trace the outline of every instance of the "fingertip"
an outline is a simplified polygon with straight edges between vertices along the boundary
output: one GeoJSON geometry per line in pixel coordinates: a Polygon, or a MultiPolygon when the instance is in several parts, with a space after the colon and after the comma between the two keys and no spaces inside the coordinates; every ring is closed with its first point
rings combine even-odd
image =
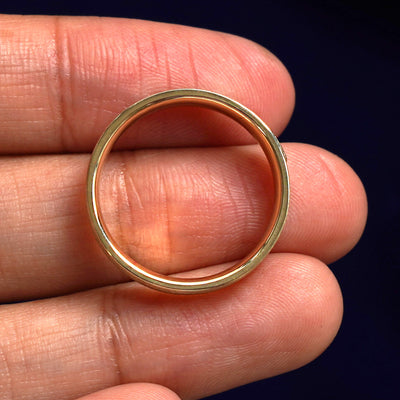
{"type": "Polygon", "coordinates": [[[330,263],[342,257],[350,251],[360,239],[366,223],[367,211],[367,203],[366,194],[362,182],[355,172],[344,160],[330,152],[316,146],[300,143],[286,143],[284,147],[287,154],[291,187],[290,209],[285,228],[275,250],[282,251],[284,246],[284,251],[301,252],[319,258],[325,262],[330,263]]]}
{"type": "Polygon", "coordinates": [[[248,107],[262,118],[276,135],[281,134],[291,118],[295,104],[295,87],[291,76],[288,70],[278,57],[258,43],[243,37],[225,33],[221,33],[220,38],[225,47],[235,58],[243,73],[238,73],[238,68],[233,69],[234,74],[230,74],[229,83],[220,89],[248,107]]]}
{"type": "Polygon", "coordinates": [[[297,281],[299,284],[295,291],[292,292],[297,299],[297,304],[300,308],[297,312],[302,313],[303,323],[303,341],[297,339],[301,336],[293,335],[301,360],[301,365],[310,362],[321,354],[332,342],[336,336],[341,324],[343,315],[343,299],[341,290],[338,282],[334,274],[323,262],[316,258],[302,255],[293,255],[292,258],[293,265],[292,269],[298,277],[297,281]],[[304,279],[304,274],[307,274],[308,279],[304,279]]]}
{"type": "Polygon", "coordinates": [[[275,344],[275,352],[280,355],[279,363],[270,375],[274,375],[301,367],[318,357],[333,341],[340,327],[343,314],[343,301],[340,287],[333,273],[323,262],[314,257],[291,253],[291,254],[278,253],[269,255],[269,259],[266,260],[266,269],[261,273],[265,274],[264,281],[274,298],[267,295],[267,304],[269,305],[268,318],[272,326],[276,324],[274,336],[280,339],[275,344]]]}
{"type": "Polygon", "coordinates": [[[85,396],[76,400],[111,400],[109,399],[118,400],[180,400],[180,397],[176,393],[165,387],[157,384],[149,383],[130,383],[109,388],[85,396]]]}
{"type": "Polygon", "coordinates": [[[258,77],[264,96],[260,113],[275,134],[280,135],[286,127],[293,113],[295,105],[295,87],[290,73],[281,60],[267,49],[259,44],[245,39],[241,39],[249,42],[249,47],[253,46],[254,52],[248,51],[252,57],[251,63],[254,70],[254,75],[258,77]],[[279,113],[275,112],[279,109],[279,113]],[[270,104],[268,98],[270,98],[270,104]]]}
{"type": "Polygon", "coordinates": [[[361,237],[365,228],[367,218],[368,210],[367,198],[365,189],[361,180],[352,167],[345,161],[336,155],[325,150],[320,153],[319,158],[322,163],[331,177],[331,189],[333,205],[339,216],[336,226],[336,238],[340,239],[335,242],[336,249],[333,244],[329,247],[336,254],[326,261],[335,260],[346,254],[357,244],[361,237]]]}

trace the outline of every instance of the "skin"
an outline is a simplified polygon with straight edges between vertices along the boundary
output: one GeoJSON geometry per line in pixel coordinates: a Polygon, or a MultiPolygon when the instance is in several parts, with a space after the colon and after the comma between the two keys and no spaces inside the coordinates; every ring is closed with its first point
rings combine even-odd
{"type": "MultiPolygon", "coordinates": [[[[0,16],[0,298],[0,391],[4,399],[88,399],[196,399],[297,368],[316,358],[334,339],[342,319],[342,298],[338,283],[326,264],[343,257],[358,241],[365,225],[367,206],[363,185],[352,169],[342,160],[326,150],[302,143],[285,143],[291,182],[291,204],[286,226],[273,252],[247,277],[233,286],[206,295],[182,296],[162,294],[133,283],[107,259],[95,241],[87,220],[84,195],[86,171],[91,149],[107,125],[123,108],[148,95],[171,88],[194,87],[218,92],[239,101],[259,115],[278,136],[289,121],[294,105],[294,88],[289,73],[276,57],[255,43],[231,35],[187,27],[141,21],[82,17],[0,16]]],[[[250,136],[220,116],[201,110],[189,108],[160,113],[143,121],[132,136],[128,132],[109,161],[103,175],[102,204],[108,226],[122,247],[137,260],[162,273],[208,273],[245,255],[256,243],[270,214],[270,178],[262,155],[250,136]]]]}

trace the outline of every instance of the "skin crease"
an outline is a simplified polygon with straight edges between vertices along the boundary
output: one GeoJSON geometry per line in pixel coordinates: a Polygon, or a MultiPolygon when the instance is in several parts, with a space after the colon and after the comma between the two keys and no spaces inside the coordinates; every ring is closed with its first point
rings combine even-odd
{"type": "MultiPolygon", "coordinates": [[[[287,223],[275,249],[252,274],[233,286],[206,295],[178,296],[159,293],[131,282],[108,261],[95,242],[87,221],[84,195],[85,177],[89,154],[101,132],[116,115],[132,103],[155,92],[180,87],[196,87],[224,94],[246,105],[268,123],[276,134],[283,132],[294,107],[294,88],[289,74],[276,57],[255,43],[231,35],[188,27],[133,20],[80,17],[0,16],[0,285],[0,388],[4,399],[72,400],[135,399],[196,399],[300,367],[317,357],[331,342],[339,329],[343,308],[340,287],[326,264],[344,256],[357,242],[365,225],[367,206],[364,188],[355,173],[343,160],[325,150],[298,142],[285,144],[291,181],[291,203],[287,223]]],[[[221,116],[192,108],[162,113],[145,121],[118,143],[119,152],[111,157],[104,174],[102,198],[109,226],[126,250],[163,273],[208,274],[224,263],[240,258],[254,245],[268,216],[270,178],[264,161],[249,135],[221,116]]]]}

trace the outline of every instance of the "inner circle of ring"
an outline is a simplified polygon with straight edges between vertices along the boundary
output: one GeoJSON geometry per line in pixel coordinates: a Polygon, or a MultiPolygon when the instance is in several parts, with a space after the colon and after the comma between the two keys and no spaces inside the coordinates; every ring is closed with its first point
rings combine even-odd
{"type": "Polygon", "coordinates": [[[254,113],[239,103],[227,97],[212,92],[196,89],[176,89],[155,94],[136,103],[124,110],[108,127],[98,141],[93,151],[89,165],[87,179],[87,205],[90,221],[97,239],[108,256],[124,270],[136,281],[154,289],[165,292],[179,294],[192,294],[209,292],[229,285],[242,278],[254,269],[270,251],[278,239],[283,227],[287,215],[289,203],[289,180],[285,154],[277,139],[266,124],[254,113]],[[268,226],[263,236],[251,253],[231,267],[219,273],[201,278],[187,278],[167,276],[149,270],[132,259],[121,251],[105,226],[97,200],[99,196],[99,179],[103,164],[116,141],[120,137],[127,127],[145,115],[157,110],[169,107],[183,105],[200,106],[218,111],[239,123],[258,141],[268,159],[274,180],[275,192],[274,210],[268,226]]]}

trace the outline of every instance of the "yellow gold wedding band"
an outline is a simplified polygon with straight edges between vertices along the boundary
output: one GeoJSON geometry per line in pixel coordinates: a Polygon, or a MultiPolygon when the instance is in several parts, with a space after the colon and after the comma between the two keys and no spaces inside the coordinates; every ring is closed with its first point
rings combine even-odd
{"type": "Polygon", "coordinates": [[[283,227],[287,215],[289,202],[289,180],[285,155],[277,139],[265,123],[251,111],[239,103],[229,98],[212,92],[195,89],[178,89],[155,94],[136,103],[124,110],[108,127],[100,138],[93,151],[89,164],[87,180],[87,204],[90,221],[95,234],[98,241],[108,256],[135,280],[149,287],[165,292],[179,294],[189,294],[204,293],[228,286],[242,278],[254,269],[271,250],[278,239],[283,227]],[[163,275],[152,271],[139,264],[123,252],[114,241],[104,223],[98,201],[99,195],[99,181],[102,167],[115,142],[119,138],[126,128],[145,115],[164,108],[184,105],[198,106],[215,110],[231,118],[240,124],[258,141],[269,163],[274,181],[275,197],[273,213],[263,236],[251,253],[231,267],[219,273],[209,276],[198,278],[186,278],[163,275]]]}

